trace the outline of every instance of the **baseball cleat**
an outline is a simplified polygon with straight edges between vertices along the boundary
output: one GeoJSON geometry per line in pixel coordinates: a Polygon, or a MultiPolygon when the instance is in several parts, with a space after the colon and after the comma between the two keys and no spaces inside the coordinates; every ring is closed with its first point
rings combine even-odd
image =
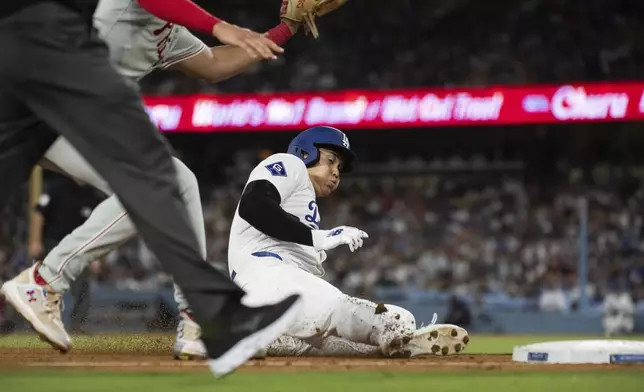
{"type": "Polygon", "coordinates": [[[177,360],[202,360],[208,358],[208,355],[205,347],[201,339],[201,330],[199,326],[187,313],[182,311],[180,314],[180,320],[177,329],[177,335],[173,350],[173,358],[177,360]]]}
{"type": "Polygon", "coordinates": [[[261,350],[265,348],[286,332],[296,319],[302,306],[302,301],[300,295],[292,295],[277,304],[253,308],[247,307],[238,302],[232,303],[224,308],[219,316],[208,325],[202,325],[202,340],[206,346],[210,357],[209,364],[210,369],[215,376],[220,378],[230,373],[253,357],[261,350]]]}
{"type": "Polygon", "coordinates": [[[177,339],[174,345],[173,350],[173,359],[178,360],[194,360],[196,361],[208,359],[208,355],[202,340],[195,340],[177,339]]]}
{"type": "MultiPolygon", "coordinates": [[[[173,359],[177,360],[196,361],[201,361],[209,358],[202,340],[188,340],[182,339],[176,341],[173,350],[173,359]]],[[[250,359],[262,360],[267,357],[267,349],[261,349],[250,359]]]]}
{"type": "Polygon", "coordinates": [[[46,287],[36,284],[34,278],[36,265],[24,271],[15,278],[5,283],[0,290],[7,302],[11,304],[29,323],[34,330],[39,334],[41,339],[62,353],[68,352],[72,346],[71,338],[66,331],[62,322],[61,317],[62,294],[47,290],[46,287]]]}
{"type": "Polygon", "coordinates": [[[458,326],[449,324],[434,324],[418,329],[411,334],[411,339],[405,347],[411,357],[423,355],[437,355],[442,356],[456,354],[465,350],[470,340],[469,336],[466,330],[458,326]]]}
{"type": "MultiPolygon", "coordinates": [[[[187,313],[181,311],[181,319],[178,326],[177,333],[177,337],[173,349],[173,359],[177,360],[200,361],[208,358],[208,354],[204,345],[200,339],[201,335],[201,329],[190,317],[187,313]]],[[[265,359],[267,355],[267,349],[261,349],[251,358],[258,360],[265,359]]]]}
{"type": "MultiPolygon", "coordinates": [[[[191,341],[183,339],[176,341],[173,350],[173,359],[177,360],[196,361],[201,361],[207,359],[208,357],[205,347],[201,340],[191,341]]],[[[261,349],[250,359],[257,360],[264,360],[268,355],[266,349],[261,349]]]]}

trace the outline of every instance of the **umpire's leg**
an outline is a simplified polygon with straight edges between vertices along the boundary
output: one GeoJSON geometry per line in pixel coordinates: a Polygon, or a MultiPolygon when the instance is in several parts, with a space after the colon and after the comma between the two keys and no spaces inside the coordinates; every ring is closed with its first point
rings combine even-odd
{"type": "Polygon", "coordinates": [[[65,136],[89,162],[107,181],[126,209],[146,243],[153,251],[166,271],[170,273],[183,291],[199,323],[209,322],[217,315],[227,299],[239,300],[243,293],[227,276],[209,266],[200,256],[197,240],[190,226],[185,207],[179,193],[175,172],[168,147],[145,113],[139,96],[109,64],[107,48],[93,31],[89,32],[79,14],[57,3],[44,2],[25,9],[0,23],[0,46],[5,51],[2,62],[10,62],[15,66],[2,76],[12,92],[21,98],[34,114],[65,136]]]}
{"type": "Polygon", "coordinates": [[[47,126],[30,115],[29,110],[15,98],[0,89],[0,206],[4,205],[12,194],[18,190],[20,185],[27,181],[34,167],[57,138],[57,134],[50,130],[47,126]]]}

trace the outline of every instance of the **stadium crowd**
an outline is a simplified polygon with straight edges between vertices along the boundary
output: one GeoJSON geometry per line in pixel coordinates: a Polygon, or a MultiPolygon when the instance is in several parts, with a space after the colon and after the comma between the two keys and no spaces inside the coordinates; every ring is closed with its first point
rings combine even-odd
{"type": "MultiPolygon", "coordinates": [[[[567,308],[574,307],[579,294],[576,288],[576,270],[579,251],[580,203],[582,195],[588,204],[588,246],[590,281],[589,296],[598,304],[607,292],[619,288],[627,289],[635,300],[644,300],[644,245],[642,213],[643,183],[632,176],[642,174],[635,170],[625,174],[616,167],[596,165],[589,171],[562,167],[558,178],[552,180],[548,189],[537,187],[525,179],[521,165],[486,161],[482,158],[454,159],[444,161],[406,163],[404,171],[396,170],[402,163],[388,162],[378,176],[370,175],[368,170],[345,179],[336,196],[320,201],[323,228],[346,224],[362,228],[371,234],[366,246],[356,253],[340,250],[331,251],[325,264],[326,278],[348,293],[370,297],[375,287],[397,287],[472,295],[503,292],[511,297],[539,298],[544,291],[563,290],[568,300],[567,308]]],[[[223,181],[226,185],[207,187],[204,198],[209,260],[225,265],[230,222],[247,175],[259,158],[254,151],[237,153],[233,164],[223,171],[228,179],[223,181]]],[[[169,284],[167,276],[159,271],[154,257],[139,240],[133,240],[126,246],[92,265],[95,281],[130,289],[152,288],[169,284]]],[[[28,262],[23,243],[12,249],[9,239],[21,237],[5,235],[0,250],[0,281],[28,262]]],[[[11,219],[2,219],[4,233],[25,231],[26,222],[17,214],[11,219]]]]}
{"type": "MultiPolygon", "coordinates": [[[[469,0],[399,0],[377,3],[350,1],[332,15],[318,19],[321,35],[318,41],[302,34],[287,42],[285,58],[256,66],[242,76],[217,84],[210,84],[175,73],[161,72],[151,75],[143,81],[143,91],[148,94],[293,91],[362,88],[389,88],[431,86],[477,86],[486,85],[636,79],[640,77],[640,65],[644,59],[643,26],[638,18],[644,10],[644,4],[627,0],[599,0],[577,1],[535,0],[480,2],[469,0]]],[[[270,29],[277,20],[279,1],[225,0],[199,1],[202,6],[233,23],[261,31],[270,29]]],[[[200,36],[207,44],[216,45],[215,40],[200,36]]]]}
{"type": "MultiPolygon", "coordinates": [[[[359,252],[335,251],[325,264],[327,272],[326,278],[349,293],[369,296],[373,287],[392,286],[461,293],[505,292],[514,297],[538,297],[544,288],[555,287],[571,292],[573,304],[580,293],[575,293],[579,240],[580,201],[582,196],[588,203],[588,249],[591,288],[589,295],[599,301],[607,291],[626,285],[636,299],[644,299],[644,244],[642,234],[642,183],[612,167],[597,165],[588,172],[573,168],[562,168],[560,178],[552,181],[548,190],[530,184],[514,165],[492,164],[480,158],[465,160],[456,158],[448,161],[416,162],[415,171],[406,175],[401,173],[357,176],[345,179],[337,195],[319,202],[324,228],[347,224],[362,228],[370,234],[367,246],[359,252]]],[[[206,213],[211,238],[209,252],[212,260],[225,260],[228,223],[242,188],[238,184],[214,190],[206,213]]],[[[395,169],[397,162],[389,162],[386,167],[395,169]]]]}

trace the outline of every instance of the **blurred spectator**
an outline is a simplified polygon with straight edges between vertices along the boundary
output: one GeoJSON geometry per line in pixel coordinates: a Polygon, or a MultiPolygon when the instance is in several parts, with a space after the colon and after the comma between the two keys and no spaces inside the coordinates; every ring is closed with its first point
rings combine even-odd
{"type": "Polygon", "coordinates": [[[634,328],[634,321],[635,305],[633,300],[627,290],[624,282],[621,282],[617,287],[613,287],[606,296],[603,303],[604,311],[604,330],[607,337],[623,334],[631,334],[634,328]]]}
{"type": "Polygon", "coordinates": [[[564,292],[558,283],[553,278],[547,283],[542,292],[539,299],[539,310],[543,312],[557,312],[561,313],[567,311],[568,309],[566,297],[564,292]]]}
{"type": "Polygon", "coordinates": [[[458,325],[467,328],[471,325],[471,312],[468,305],[463,301],[456,296],[457,295],[452,295],[449,301],[447,314],[444,323],[458,325]]]}

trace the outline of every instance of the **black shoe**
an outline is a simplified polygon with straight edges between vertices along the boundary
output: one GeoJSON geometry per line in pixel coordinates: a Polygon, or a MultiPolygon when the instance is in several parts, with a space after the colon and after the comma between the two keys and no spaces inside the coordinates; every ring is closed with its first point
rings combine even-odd
{"type": "Polygon", "coordinates": [[[210,369],[216,377],[222,377],[230,373],[253,357],[258,351],[267,347],[287,330],[297,318],[301,305],[300,295],[293,295],[276,304],[254,308],[247,307],[238,302],[225,307],[217,318],[208,325],[202,326],[202,340],[210,357],[209,364],[210,369]]]}

